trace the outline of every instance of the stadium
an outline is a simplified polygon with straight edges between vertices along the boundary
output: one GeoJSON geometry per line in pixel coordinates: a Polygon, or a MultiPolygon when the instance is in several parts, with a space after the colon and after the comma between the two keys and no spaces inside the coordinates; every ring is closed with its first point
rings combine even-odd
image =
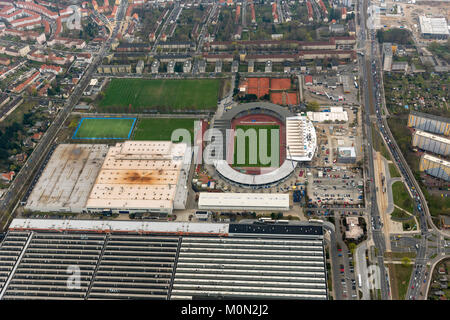
{"type": "MultiPolygon", "coordinates": [[[[224,113],[221,118],[215,120],[214,129],[221,133],[223,140],[217,139],[212,143],[211,154],[204,155],[213,159],[215,169],[219,176],[229,183],[257,189],[273,186],[283,181],[290,176],[299,162],[311,161],[316,149],[316,136],[314,127],[305,115],[297,115],[292,113],[287,109],[275,104],[264,102],[254,102],[240,105],[224,113]],[[277,154],[272,154],[273,148],[270,155],[272,159],[276,158],[275,166],[273,162],[268,165],[262,164],[258,161],[248,162],[251,148],[260,156],[261,135],[256,134],[257,139],[257,147],[251,144],[250,140],[244,140],[245,146],[245,163],[238,161],[237,151],[238,140],[236,136],[237,129],[243,129],[247,139],[247,130],[242,128],[252,128],[257,131],[265,128],[269,130],[278,129],[279,136],[277,154]]],[[[269,139],[267,149],[271,149],[269,139]]]]}
{"type": "Polygon", "coordinates": [[[41,219],[13,219],[0,246],[0,300],[46,299],[55,300],[82,299],[228,299],[281,299],[326,300],[328,291],[324,245],[324,230],[322,225],[312,225],[308,223],[270,224],[259,222],[239,224],[170,222],[41,219]],[[74,282],[75,269],[80,272],[74,282]]]}

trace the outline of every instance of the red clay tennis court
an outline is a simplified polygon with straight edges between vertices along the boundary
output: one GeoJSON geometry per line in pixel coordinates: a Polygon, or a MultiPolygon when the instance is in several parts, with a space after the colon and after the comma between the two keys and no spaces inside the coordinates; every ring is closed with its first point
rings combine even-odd
{"type": "Polygon", "coordinates": [[[287,90],[291,89],[291,79],[289,78],[271,78],[270,81],[270,89],[273,90],[287,90]]]}
{"type": "Polygon", "coordinates": [[[275,104],[282,105],[297,105],[298,103],[298,97],[296,92],[289,92],[283,91],[281,92],[271,92],[270,97],[271,102],[275,104]]]}

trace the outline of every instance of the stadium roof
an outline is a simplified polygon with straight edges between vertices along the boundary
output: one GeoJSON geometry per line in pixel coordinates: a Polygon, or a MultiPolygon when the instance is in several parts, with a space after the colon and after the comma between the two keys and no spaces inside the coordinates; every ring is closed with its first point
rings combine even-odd
{"type": "Polygon", "coordinates": [[[108,220],[74,220],[52,219],[14,219],[9,226],[9,230],[44,230],[67,231],[101,232],[136,233],[162,233],[185,234],[199,234],[203,233],[216,234],[229,234],[228,224],[214,223],[171,222],[126,221],[108,220]]]}
{"type": "Polygon", "coordinates": [[[198,203],[199,209],[224,208],[243,210],[251,208],[267,209],[268,210],[274,209],[287,210],[289,209],[289,194],[267,193],[221,193],[213,192],[215,193],[201,192],[200,194],[198,203]]]}
{"type": "Polygon", "coordinates": [[[241,104],[235,107],[223,114],[221,120],[231,120],[236,117],[241,113],[249,110],[261,108],[259,109],[266,109],[274,112],[281,116],[283,121],[287,117],[292,116],[292,113],[287,109],[275,104],[266,102],[253,102],[251,103],[241,104]]]}
{"type": "Polygon", "coordinates": [[[300,115],[297,116],[291,117],[286,118],[286,131],[287,159],[297,161],[310,161],[314,155],[317,143],[316,140],[316,133],[313,125],[307,117],[300,115]]]}
{"type": "Polygon", "coordinates": [[[127,141],[110,148],[87,201],[86,207],[91,210],[114,209],[135,209],[150,210],[154,208],[171,211],[172,209],[177,187],[181,181],[180,176],[181,172],[188,173],[182,167],[186,165],[185,156],[188,163],[190,157],[186,143],[174,144],[169,141],[127,141]]]}

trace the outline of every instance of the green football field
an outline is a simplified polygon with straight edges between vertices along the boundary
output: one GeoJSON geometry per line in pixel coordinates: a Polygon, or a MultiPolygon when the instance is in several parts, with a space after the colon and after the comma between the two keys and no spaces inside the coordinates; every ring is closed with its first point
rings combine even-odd
{"type": "Polygon", "coordinates": [[[216,109],[221,79],[216,79],[176,80],[168,80],[128,79],[112,79],[105,92],[103,98],[100,102],[98,108],[99,112],[130,113],[135,113],[156,110],[163,112],[169,112],[177,110],[195,110],[216,109]]]}
{"type": "Polygon", "coordinates": [[[194,121],[197,119],[180,119],[158,118],[141,118],[136,125],[136,128],[134,132],[134,136],[133,140],[170,140],[173,131],[179,128],[187,129],[190,133],[191,137],[191,143],[193,143],[194,125],[194,121]]]}
{"type": "MultiPolygon", "coordinates": [[[[270,163],[266,164],[262,164],[260,160],[259,153],[260,144],[262,143],[262,138],[259,133],[259,130],[262,129],[268,130],[267,135],[267,148],[266,153],[268,157],[271,157],[271,129],[279,129],[279,125],[254,125],[256,126],[237,125],[234,129],[242,129],[246,134],[248,130],[256,130],[257,142],[256,150],[257,152],[257,156],[256,163],[250,163],[251,159],[250,158],[250,138],[248,137],[245,138],[245,162],[240,164],[238,157],[238,139],[235,135],[234,148],[234,167],[269,167],[274,165],[270,163]]],[[[279,145],[276,150],[279,162],[279,145]]]]}
{"type": "Polygon", "coordinates": [[[73,135],[73,139],[127,139],[131,133],[136,118],[82,118],[78,128],[73,135]]]}

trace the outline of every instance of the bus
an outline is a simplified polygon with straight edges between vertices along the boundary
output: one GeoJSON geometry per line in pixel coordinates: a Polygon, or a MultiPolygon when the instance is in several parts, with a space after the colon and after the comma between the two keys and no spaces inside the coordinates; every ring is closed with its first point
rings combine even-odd
{"type": "Polygon", "coordinates": [[[317,219],[309,219],[309,222],[312,223],[323,223],[323,220],[317,219]]]}
{"type": "Polygon", "coordinates": [[[358,284],[360,289],[362,287],[362,283],[361,276],[362,275],[358,274],[358,284]]]}

